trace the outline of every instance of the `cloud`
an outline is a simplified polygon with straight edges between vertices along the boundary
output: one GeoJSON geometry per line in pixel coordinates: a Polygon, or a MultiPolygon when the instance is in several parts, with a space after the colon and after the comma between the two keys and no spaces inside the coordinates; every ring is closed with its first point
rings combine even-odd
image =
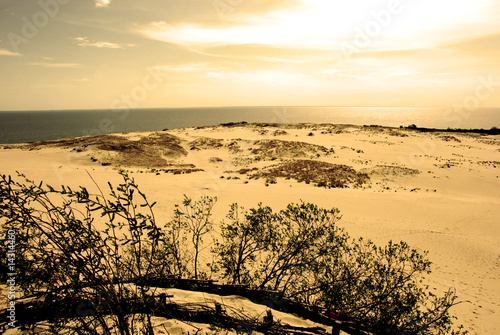
{"type": "Polygon", "coordinates": [[[53,68],[72,68],[79,67],[82,65],[75,63],[57,63],[39,62],[28,63],[33,66],[39,66],[53,68]]]}
{"type": "Polygon", "coordinates": [[[323,73],[328,74],[338,74],[342,72],[343,71],[335,68],[331,68],[333,69],[327,69],[323,71],[323,73]]]}
{"type": "Polygon", "coordinates": [[[21,54],[14,52],[8,50],[3,48],[0,48],[0,56],[21,56],[21,54]]]}
{"type": "Polygon", "coordinates": [[[495,34],[487,35],[453,44],[446,46],[452,49],[477,55],[484,54],[491,54],[495,57],[497,57],[496,53],[500,50],[500,32],[495,34]]]}
{"type": "MultiPolygon", "coordinates": [[[[304,47],[313,46],[319,47],[326,46],[328,37],[324,36],[313,36],[305,30],[299,31],[297,26],[293,30],[286,27],[274,27],[274,29],[268,25],[240,25],[229,28],[225,27],[206,27],[195,24],[186,24],[172,25],[160,20],[159,22],[154,22],[143,30],[144,34],[153,39],[180,45],[209,47],[227,45],[262,45],[278,47],[295,47],[299,44],[304,47]]],[[[331,44],[326,47],[331,49],[335,46],[331,44]]]]}
{"type": "Polygon", "coordinates": [[[99,8],[100,7],[106,7],[110,5],[111,0],[95,0],[95,6],[99,8]]]}
{"type": "Polygon", "coordinates": [[[283,63],[296,64],[312,62],[317,62],[323,60],[331,61],[332,57],[327,53],[318,53],[318,50],[314,50],[302,48],[280,48],[272,46],[250,44],[248,45],[241,45],[235,46],[231,45],[223,46],[217,46],[212,48],[194,47],[190,47],[190,51],[206,56],[224,58],[231,58],[240,60],[250,61],[256,61],[276,63],[283,63]]]}
{"type": "Polygon", "coordinates": [[[207,62],[202,62],[204,63],[192,63],[177,65],[167,65],[157,66],[156,69],[161,71],[174,72],[199,72],[216,71],[222,69],[221,67],[214,66],[207,62]]]}
{"type": "Polygon", "coordinates": [[[75,38],[77,45],[78,45],[82,47],[91,47],[102,48],[119,49],[123,49],[129,47],[134,47],[137,45],[130,43],[116,43],[101,41],[91,41],[86,37],[79,37],[75,38]]]}
{"type": "Polygon", "coordinates": [[[281,70],[260,70],[258,71],[247,71],[243,72],[227,71],[214,71],[206,73],[206,77],[217,80],[221,80],[225,82],[230,81],[240,84],[261,84],[270,85],[275,87],[280,86],[282,87],[287,86],[303,86],[305,85],[312,86],[313,81],[309,76],[305,74],[281,70]]]}
{"type": "Polygon", "coordinates": [[[389,14],[387,0],[375,0],[364,6],[360,1],[342,2],[327,0],[300,0],[296,5],[285,8],[272,10],[256,15],[236,11],[218,24],[205,25],[199,22],[190,22],[154,21],[140,28],[140,33],[152,39],[189,47],[205,48],[209,47],[254,45],[279,48],[319,50],[339,50],[343,43],[355,44],[360,33],[370,36],[366,49],[377,50],[393,50],[438,47],[445,43],[452,43],[484,35],[491,25],[486,28],[483,21],[490,22],[491,3],[483,1],[472,2],[457,2],[453,0],[442,0],[438,6],[433,0],[422,0],[417,3],[405,1],[394,14],[389,14]],[[374,26],[379,33],[371,36],[374,26]],[[484,15],[488,14],[484,20],[478,20],[484,15]]]}

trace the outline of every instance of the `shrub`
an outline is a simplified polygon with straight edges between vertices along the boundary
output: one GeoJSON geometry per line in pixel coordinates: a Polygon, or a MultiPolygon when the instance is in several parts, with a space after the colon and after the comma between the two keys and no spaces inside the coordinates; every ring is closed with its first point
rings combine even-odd
{"type": "Polygon", "coordinates": [[[77,191],[65,186],[58,189],[25,179],[25,183],[17,182],[4,175],[0,176],[0,217],[5,221],[1,229],[4,235],[9,230],[16,231],[16,272],[23,274],[16,277],[16,286],[27,295],[33,295],[52,309],[50,319],[54,329],[59,331],[66,326],[66,316],[76,314],[74,331],[97,335],[99,329],[105,333],[115,329],[114,333],[130,334],[130,328],[141,324],[142,334],[153,334],[150,314],[147,309],[149,298],[146,288],[141,286],[129,287],[120,280],[148,277],[163,260],[158,257],[164,235],[156,223],[152,209],[155,203],[150,203],[132,179],[122,172],[124,182],[115,188],[109,184],[109,194],[106,198],[103,193],[92,197],[84,187],[77,191]],[[100,231],[95,228],[94,222],[104,217],[105,230],[100,231]],[[103,303],[91,303],[103,293],[106,297],[103,303]],[[128,298],[136,298],[140,305],[125,304],[128,298]],[[110,312],[110,318],[106,319],[98,314],[104,310],[110,312]],[[81,302],[77,307],[71,301],[81,302]]]}
{"type": "Polygon", "coordinates": [[[312,204],[289,204],[286,209],[273,213],[272,208],[260,206],[247,212],[233,203],[228,218],[230,222],[222,224],[222,240],[212,249],[218,260],[218,268],[223,269],[222,276],[231,284],[247,284],[257,289],[279,290],[287,298],[298,303],[314,306],[318,309],[346,315],[349,319],[361,322],[378,334],[460,334],[460,331],[453,331],[449,309],[456,304],[456,295],[450,290],[441,297],[433,295],[421,282],[424,274],[430,274],[430,264],[426,253],[422,254],[402,242],[379,247],[370,241],[352,239],[346,232],[334,225],[340,218],[339,211],[334,208],[327,211],[312,204]]]}
{"type": "Polygon", "coordinates": [[[218,267],[224,272],[220,274],[232,284],[247,284],[251,285],[253,283],[254,275],[252,271],[257,261],[256,257],[267,248],[273,238],[272,226],[273,216],[271,208],[261,206],[248,212],[246,212],[236,204],[232,204],[227,216],[228,222],[221,222],[221,234],[222,242],[216,241],[213,251],[218,258],[218,267]]]}
{"type": "MultiPolygon", "coordinates": [[[[203,196],[199,201],[193,201],[190,197],[184,196],[183,206],[175,205],[174,218],[172,222],[169,226],[171,231],[177,231],[177,236],[172,238],[171,241],[176,241],[181,242],[180,234],[184,234],[183,240],[189,238],[194,249],[192,259],[195,280],[199,278],[198,268],[200,251],[203,243],[203,237],[212,230],[213,223],[211,216],[213,207],[217,201],[216,197],[203,196]]],[[[189,253],[187,246],[182,250],[179,246],[174,254],[178,256],[178,264],[182,264],[182,257],[189,253]]],[[[188,267],[184,264],[179,267],[179,275],[184,274],[180,271],[188,267]]]]}
{"type": "Polygon", "coordinates": [[[452,331],[449,309],[454,305],[457,298],[453,291],[448,291],[440,298],[428,291],[428,287],[420,284],[424,274],[430,274],[430,261],[423,255],[403,242],[397,243],[390,242],[385,247],[378,247],[370,241],[346,239],[346,243],[333,250],[323,250],[324,257],[318,258],[314,265],[315,271],[310,273],[314,276],[312,287],[317,288],[315,304],[331,311],[339,311],[356,320],[362,320],[377,334],[399,334],[404,331],[409,334],[460,334],[452,331]]]}

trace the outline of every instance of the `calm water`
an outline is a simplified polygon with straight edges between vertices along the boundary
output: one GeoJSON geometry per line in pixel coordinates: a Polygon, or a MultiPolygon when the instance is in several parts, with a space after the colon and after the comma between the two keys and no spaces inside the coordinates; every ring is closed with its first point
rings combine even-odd
{"type": "Polygon", "coordinates": [[[126,111],[101,110],[33,111],[0,112],[0,143],[17,143],[78,136],[103,134],[115,132],[158,130],[182,127],[216,125],[221,123],[245,121],[250,122],[292,123],[303,122],[341,124],[398,126],[414,124],[421,127],[438,128],[485,128],[500,127],[500,108],[478,109],[469,113],[441,108],[388,108],[314,107],[221,107],[219,108],[181,108],[141,109],[126,111]]]}

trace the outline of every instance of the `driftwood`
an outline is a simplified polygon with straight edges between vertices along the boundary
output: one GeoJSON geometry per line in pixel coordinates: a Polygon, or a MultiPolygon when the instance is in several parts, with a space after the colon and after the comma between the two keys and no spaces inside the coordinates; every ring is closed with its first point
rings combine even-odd
{"type": "Polygon", "coordinates": [[[370,330],[360,321],[352,319],[345,315],[339,318],[334,318],[327,315],[325,310],[319,310],[315,307],[297,303],[290,300],[283,296],[282,292],[276,291],[260,290],[252,289],[247,285],[217,284],[217,281],[208,280],[183,279],[176,277],[168,277],[166,278],[154,278],[143,281],[145,285],[152,287],[173,288],[200,291],[224,296],[231,295],[238,295],[247,298],[256,303],[265,305],[271,308],[296,315],[312,321],[327,325],[332,326],[334,335],[339,333],[341,330],[348,334],[358,335],[371,334],[370,330]]]}
{"type": "MultiPolygon", "coordinates": [[[[212,307],[205,304],[189,303],[179,304],[170,302],[165,299],[172,296],[163,295],[155,296],[154,306],[149,305],[142,312],[147,312],[155,316],[181,320],[185,322],[193,322],[210,324],[223,329],[233,329],[244,332],[258,331],[267,334],[277,330],[291,334],[302,335],[327,335],[326,330],[322,328],[314,327],[310,328],[304,327],[297,327],[273,323],[272,311],[268,310],[265,320],[260,321],[242,313],[242,312],[227,306],[216,303],[212,307]]],[[[38,305],[33,303],[27,303],[16,305],[16,315],[20,324],[33,324],[37,322],[47,321],[51,321],[53,303],[58,305],[66,301],[55,301],[51,304],[38,305]]],[[[141,311],[140,304],[136,299],[129,299],[123,304],[127,306],[136,313],[141,311]]],[[[68,308],[65,317],[70,318],[76,316],[76,308],[68,308]]],[[[110,308],[104,308],[95,312],[100,315],[105,315],[110,314],[110,308]]],[[[6,323],[0,325],[0,329],[5,329],[6,323]]],[[[5,320],[6,316],[5,313],[1,313],[1,317],[5,320]]]]}
{"type": "MultiPolygon", "coordinates": [[[[266,334],[270,332],[270,328],[297,335],[326,335],[326,330],[321,328],[308,328],[277,324],[273,320],[271,309],[262,321],[256,320],[230,307],[216,303],[212,307],[205,304],[184,304],[172,303],[168,298],[172,295],[160,294],[155,296],[148,296],[148,305],[144,306],[144,300],[140,298],[128,299],[119,307],[123,312],[137,313],[144,312],[156,316],[212,324],[225,329],[233,329],[249,332],[255,330],[266,334]],[[231,311],[231,317],[226,311],[231,311]]],[[[368,329],[361,322],[344,317],[340,319],[332,318],[316,308],[293,302],[285,298],[281,292],[252,289],[245,285],[231,285],[219,284],[213,280],[206,280],[184,279],[173,276],[164,278],[146,278],[118,281],[114,283],[134,283],[141,286],[164,288],[174,288],[211,293],[222,296],[237,295],[247,298],[256,303],[265,305],[271,308],[296,315],[325,325],[332,326],[332,334],[337,335],[341,330],[348,334],[358,335],[371,334],[368,329]]],[[[65,317],[69,318],[78,316],[78,308],[85,300],[68,297],[64,299],[40,301],[35,294],[29,298],[25,297],[16,301],[16,318],[20,324],[30,324],[53,319],[55,306],[59,310],[65,305],[65,317]]],[[[110,314],[114,308],[113,303],[103,304],[90,303],[86,305],[92,307],[92,312],[98,314],[110,314]]],[[[5,309],[0,312],[0,320],[6,320],[8,311],[5,309]]],[[[0,323],[0,329],[4,325],[0,323]]]]}

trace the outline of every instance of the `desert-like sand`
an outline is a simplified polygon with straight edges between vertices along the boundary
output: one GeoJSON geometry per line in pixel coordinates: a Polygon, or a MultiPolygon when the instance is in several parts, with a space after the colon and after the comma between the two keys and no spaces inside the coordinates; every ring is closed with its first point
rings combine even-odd
{"type": "Polygon", "coordinates": [[[218,196],[214,218],[217,223],[223,219],[231,203],[235,202],[246,208],[256,207],[259,202],[278,210],[293,202],[311,202],[327,208],[338,207],[343,217],[339,223],[353,236],[363,236],[381,244],[403,240],[422,251],[427,249],[434,268],[429,283],[440,293],[453,286],[463,303],[452,309],[471,334],[500,334],[500,137],[481,134],[425,132],[408,129],[338,125],[283,125],[253,124],[244,125],[178,129],[152,133],[132,133],[87,137],[21,145],[4,145],[0,151],[1,173],[15,175],[18,170],[31,179],[54,185],[85,186],[96,192],[96,187],[86,172],[100,185],[119,183],[118,169],[128,170],[151,200],[157,201],[156,214],[160,221],[170,219],[174,204],[181,202],[185,194],[195,199],[202,195],[218,196]]]}

